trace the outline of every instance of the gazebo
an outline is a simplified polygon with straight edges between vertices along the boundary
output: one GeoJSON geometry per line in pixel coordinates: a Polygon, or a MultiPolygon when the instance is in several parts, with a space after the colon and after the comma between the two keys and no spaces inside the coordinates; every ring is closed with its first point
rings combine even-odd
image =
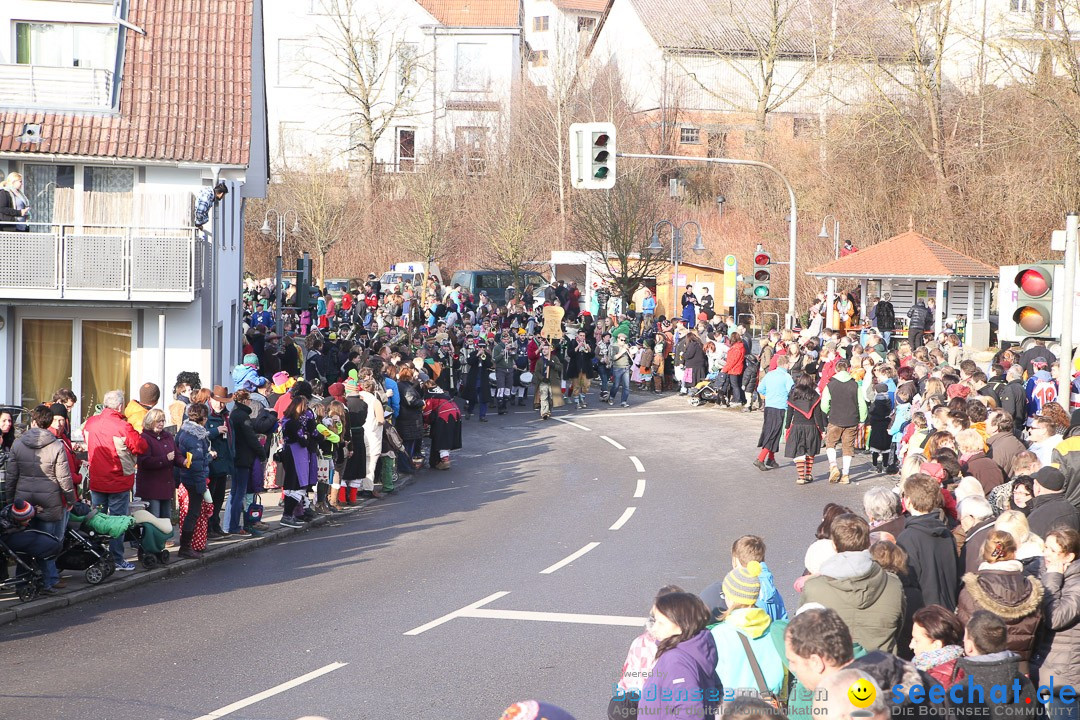
{"type": "MultiPolygon", "coordinates": [[[[992,283],[999,277],[997,269],[945,246],[913,230],[903,233],[810,270],[807,274],[812,277],[826,279],[829,307],[833,307],[839,280],[858,280],[860,293],[860,317],[867,317],[867,296],[882,296],[889,292],[898,319],[903,318],[917,299],[938,298],[935,310],[935,328],[943,328],[943,319],[963,317],[966,323],[965,344],[974,347],[988,347],[990,339],[990,314],[992,283]]],[[[831,324],[833,313],[827,315],[831,324]]]]}

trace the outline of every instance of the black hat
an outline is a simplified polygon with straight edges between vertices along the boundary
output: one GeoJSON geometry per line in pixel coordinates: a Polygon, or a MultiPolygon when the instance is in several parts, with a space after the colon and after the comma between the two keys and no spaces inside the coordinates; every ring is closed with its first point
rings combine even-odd
{"type": "Polygon", "coordinates": [[[312,399],[314,394],[312,386],[309,382],[302,380],[295,383],[291,390],[291,394],[293,398],[304,397],[310,400],[312,399]]]}
{"type": "Polygon", "coordinates": [[[1035,476],[1035,481],[1043,488],[1050,491],[1057,492],[1063,490],[1066,483],[1066,479],[1062,471],[1057,468],[1050,466],[1044,466],[1038,470],[1035,476]]]}
{"type": "Polygon", "coordinates": [[[70,419],[67,407],[61,403],[54,403],[49,407],[53,417],[63,417],[66,421],[70,419]]]}

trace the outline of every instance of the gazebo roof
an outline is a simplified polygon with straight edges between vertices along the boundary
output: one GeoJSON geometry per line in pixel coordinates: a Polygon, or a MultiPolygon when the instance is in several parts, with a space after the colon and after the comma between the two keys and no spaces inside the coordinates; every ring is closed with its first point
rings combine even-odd
{"type": "Polygon", "coordinates": [[[811,276],[821,278],[834,277],[875,279],[880,278],[897,278],[927,280],[943,280],[973,278],[997,279],[998,271],[994,268],[945,246],[913,230],[909,230],[884,241],[822,265],[807,272],[811,276]]]}

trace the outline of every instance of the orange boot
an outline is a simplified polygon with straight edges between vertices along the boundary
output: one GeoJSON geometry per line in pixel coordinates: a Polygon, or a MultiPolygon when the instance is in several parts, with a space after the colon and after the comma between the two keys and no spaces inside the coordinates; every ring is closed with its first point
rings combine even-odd
{"type": "Polygon", "coordinates": [[[358,489],[350,487],[348,490],[348,505],[357,505],[358,489]]]}

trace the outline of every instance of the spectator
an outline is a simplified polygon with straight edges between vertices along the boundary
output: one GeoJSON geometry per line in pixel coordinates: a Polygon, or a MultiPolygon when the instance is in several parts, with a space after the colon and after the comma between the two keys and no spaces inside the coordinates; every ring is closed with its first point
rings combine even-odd
{"type": "Polygon", "coordinates": [[[816,691],[826,677],[842,669],[853,660],[855,649],[849,629],[836,611],[828,608],[810,608],[797,613],[785,630],[785,655],[788,661],[788,667],[797,680],[793,685],[789,696],[788,713],[790,718],[813,717],[812,704],[816,691]]]}
{"type": "Polygon", "coordinates": [[[172,513],[172,504],[176,488],[174,473],[176,454],[175,438],[165,430],[166,417],[163,411],[155,408],[146,413],[143,423],[142,437],[147,442],[147,451],[138,456],[135,491],[138,497],[150,503],[148,509],[155,517],[171,519],[172,513]]]}
{"type": "Polygon", "coordinates": [[[923,606],[937,604],[946,607],[954,607],[958,593],[958,577],[956,545],[952,535],[935,511],[941,507],[941,487],[937,480],[923,473],[917,473],[904,480],[903,498],[910,515],[905,522],[905,528],[897,538],[897,544],[908,553],[910,575],[922,591],[923,606]]]}
{"type": "Polygon", "coordinates": [[[1064,433],[1063,439],[1052,453],[1052,464],[1060,469],[1066,478],[1065,495],[1074,506],[1080,507],[1080,409],[1072,412],[1069,430],[1064,433]]]}
{"type": "Polygon", "coordinates": [[[1069,528],[1080,531],[1080,513],[1074,505],[1068,501],[1063,491],[1066,483],[1064,474],[1056,467],[1049,466],[1040,469],[1034,477],[1032,509],[1028,517],[1028,522],[1032,532],[1041,537],[1046,538],[1052,530],[1059,528],[1069,528]]]}
{"type": "MultiPolygon", "coordinates": [[[[6,468],[5,489],[7,496],[5,504],[24,501],[34,507],[35,513],[29,525],[30,529],[46,533],[61,540],[66,529],[67,508],[77,500],[63,443],[48,430],[53,421],[52,409],[46,405],[39,405],[31,411],[31,427],[14,442],[6,468]]],[[[44,590],[51,595],[60,580],[54,558],[38,560],[44,576],[44,590]]],[[[5,556],[0,562],[8,562],[5,556]]]]}
{"type": "MultiPolygon", "coordinates": [[[[104,394],[102,413],[88,419],[83,428],[88,447],[91,499],[94,507],[103,508],[111,515],[128,515],[131,491],[134,485],[137,455],[144,454],[148,450],[146,441],[131,425],[121,413],[124,403],[124,393],[119,390],[112,390],[104,394]]],[[[113,561],[118,570],[131,571],[136,567],[124,559],[124,538],[116,538],[109,543],[113,561]]]]}
{"type": "MultiPolygon", "coordinates": [[[[1063,529],[1051,530],[1045,539],[1044,569],[1041,578],[1045,590],[1043,630],[1031,659],[1032,681],[1042,685],[1052,685],[1056,689],[1066,686],[1075,687],[1080,684],[1080,562],[1076,561],[1080,553],[1080,534],[1075,529],[1063,529]]],[[[1059,709],[1061,713],[1054,717],[1067,717],[1075,705],[1074,701],[1059,709]]],[[[1060,699],[1055,691],[1051,708],[1060,699]]]]}
{"type": "Polygon", "coordinates": [[[761,589],[759,578],[762,568],[760,563],[752,560],[745,566],[735,567],[723,580],[723,589],[728,608],[721,620],[711,631],[718,655],[717,674],[724,689],[748,689],[779,696],[786,683],[787,674],[783,655],[780,651],[785,624],[773,621],[766,611],[757,606],[761,589]],[[766,687],[761,687],[757,679],[759,674],[766,687]]]}
{"type": "Polygon", "coordinates": [[[869,490],[864,494],[863,501],[864,511],[868,519],[872,532],[887,532],[897,538],[904,528],[905,521],[901,513],[901,504],[898,495],[887,488],[877,487],[869,490]]]}
{"type": "Polygon", "coordinates": [[[820,692],[816,694],[813,711],[814,716],[828,718],[832,720],[889,720],[893,713],[887,702],[887,688],[882,688],[872,676],[863,670],[852,668],[846,668],[826,677],[819,687],[820,692]],[[856,708],[849,698],[850,689],[857,683],[864,684],[874,693],[869,705],[856,708]]]}
{"type": "MultiPolygon", "coordinates": [[[[645,682],[656,662],[657,639],[651,633],[653,622],[647,620],[645,629],[631,644],[613,697],[609,704],[608,713],[609,720],[622,720],[636,716],[638,702],[645,682]]],[[[684,589],[675,585],[668,585],[659,590],[656,597],[672,593],[682,593],[684,589]]]]}
{"type": "Polygon", "coordinates": [[[184,558],[197,559],[201,557],[201,553],[193,549],[192,542],[202,511],[203,502],[211,502],[207,485],[210,463],[214,454],[208,432],[205,427],[209,412],[207,406],[201,403],[191,403],[186,410],[186,418],[175,438],[177,451],[176,463],[178,467],[177,476],[178,484],[183,485],[188,497],[188,510],[184,517],[181,529],[179,556],[184,558]]]}
{"type": "Polygon", "coordinates": [[[808,580],[803,589],[801,604],[816,603],[835,610],[848,627],[853,639],[868,650],[882,649],[888,652],[895,652],[904,616],[904,598],[900,578],[887,574],[870,555],[869,527],[865,520],[853,514],[839,516],[832,524],[831,539],[837,554],[823,563],[819,575],[808,580]]]}
{"type": "Polygon", "coordinates": [[[129,402],[124,411],[125,416],[135,430],[140,433],[143,431],[143,425],[145,416],[157,403],[160,399],[160,389],[156,384],[148,382],[140,386],[138,402],[133,399],[129,402]]]}
{"type": "Polygon", "coordinates": [[[1014,423],[1014,433],[1018,436],[1025,426],[1027,415],[1027,396],[1024,384],[1024,369],[1018,365],[1014,365],[1007,370],[1005,385],[998,389],[998,395],[1000,402],[1000,407],[1002,411],[1012,416],[1014,423]]]}
{"type": "Polygon", "coordinates": [[[1033,577],[1037,577],[1042,568],[1042,557],[1044,553],[1044,543],[1040,537],[1031,533],[1026,514],[1022,512],[1010,509],[1001,513],[994,522],[994,529],[1003,531],[1011,535],[1017,544],[1016,559],[1021,562],[1024,574],[1033,577]]]}
{"type": "Polygon", "coordinates": [[[185,371],[178,374],[174,388],[174,401],[168,406],[169,418],[171,426],[177,429],[182,425],[185,419],[186,408],[191,402],[192,395],[201,388],[201,381],[198,373],[185,371]]]}
{"type": "Polygon", "coordinates": [[[957,614],[961,622],[966,624],[978,610],[988,610],[1002,619],[1007,625],[1007,648],[1018,654],[1025,672],[1040,620],[1043,589],[1038,579],[1024,575],[1022,563],[1016,559],[1018,543],[1010,533],[995,529],[990,532],[983,546],[982,555],[983,560],[978,571],[964,575],[959,597],[957,614]]]}
{"type": "Polygon", "coordinates": [[[1057,426],[1050,418],[1040,416],[1032,419],[1028,431],[1028,436],[1031,441],[1029,450],[1035,454],[1041,465],[1046,466],[1052,464],[1053,452],[1065,437],[1059,433],[1057,426]]]}
{"type": "MultiPolygon", "coordinates": [[[[766,546],[762,538],[754,535],[746,535],[737,539],[732,545],[731,568],[736,569],[745,569],[752,561],[760,564],[760,572],[758,579],[762,588],[756,605],[767,612],[772,620],[787,620],[788,616],[782,596],[776,587],[774,577],[765,563],[766,546]]],[[[705,588],[700,595],[715,617],[720,617],[727,609],[723,588],[723,579],[705,588]]]]}
{"type": "Polygon", "coordinates": [[[234,441],[235,445],[234,471],[232,475],[227,508],[227,523],[225,529],[230,535],[248,536],[258,532],[244,529],[244,514],[248,490],[254,468],[262,466],[262,462],[267,459],[267,449],[257,435],[252,423],[252,415],[255,404],[249,391],[241,390],[235,393],[233,410],[230,418],[235,435],[234,441]]]}
{"type": "Polygon", "coordinates": [[[915,654],[913,662],[918,669],[926,672],[948,689],[954,684],[953,671],[956,663],[964,654],[963,643],[964,627],[955,613],[939,605],[929,605],[917,611],[914,616],[911,649],[915,654]]]}
{"type": "Polygon", "coordinates": [[[227,406],[234,398],[224,386],[217,385],[214,389],[209,400],[209,414],[206,426],[215,455],[210,464],[209,488],[213,503],[213,514],[208,523],[208,537],[212,539],[226,537],[221,522],[221,513],[229,480],[235,473],[235,435],[232,421],[227,406]]]}
{"type": "Polygon", "coordinates": [[[907,659],[911,657],[909,649],[912,627],[912,620],[915,610],[922,606],[921,591],[909,573],[907,553],[895,543],[895,538],[891,533],[871,532],[870,555],[877,564],[890,575],[899,579],[903,588],[904,604],[904,615],[897,641],[897,649],[896,654],[907,659]]]}
{"type": "Polygon", "coordinates": [[[967,676],[966,686],[981,687],[985,692],[959,693],[949,696],[951,705],[956,713],[971,716],[1016,717],[1038,717],[1042,715],[1042,708],[1036,697],[1034,686],[1021,669],[1021,658],[1014,652],[1007,649],[1007,627],[1004,621],[989,611],[979,610],[973,614],[967,625],[964,637],[964,648],[966,657],[959,659],[954,670],[954,676],[962,670],[967,676]],[[988,692],[995,685],[1008,687],[1011,691],[1003,694],[988,692]],[[1018,682],[1018,697],[1012,691],[1018,682]]]}
{"type": "Polygon", "coordinates": [[[1005,482],[1005,475],[1000,466],[987,456],[984,451],[984,440],[977,430],[969,429],[959,432],[956,436],[962,469],[965,473],[978,479],[983,489],[984,495],[1005,482]]]}
{"type": "Polygon", "coordinates": [[[654,673],[646,680],[638,707],[640,713],[646,716],[668,718],[713,716],[719,712],[720,684],[716,672],[718,659],[716,646],[712,635],[707,628],[711,615],[702,600],[691,593],[671,593],[657,597],[650,613],[651,633],[658,640],[654,673]]]}
{"type": "Polygon", "coordinates": [[[989,502],[982,496],[974,495],[965,498],[958,502],[958,514],[960,518],[960,528],[963,533],[963,543],[960,553],[960,567],[963,572],[976,572],[982,561],[982,547],[986,537],[993,528],[994,518],[994,511],[989,502]]]}
{"type": "Polygon", "coordinates": [[[1014,422],[1012,416],[1002,411],[996,411],[989,415],[987,422],[988,435],[986,442],[989,448],[989,456],[1001,469],[1005,475],[1009,475],[1015,457],[1026,449],[1022,441],[1018,439],[1014,433],[1014,422]]]}

